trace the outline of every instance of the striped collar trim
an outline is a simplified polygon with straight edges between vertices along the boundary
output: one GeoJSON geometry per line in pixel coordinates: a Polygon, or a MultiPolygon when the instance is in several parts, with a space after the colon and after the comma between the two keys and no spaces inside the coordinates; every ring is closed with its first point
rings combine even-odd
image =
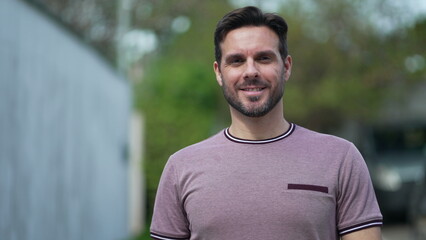
{"type": "Polygon", "coordinates": [[[225,137],[234,142],[248,144],[262,144],[275,142],[285,138],[290,135],[291,135],[295,128],[295,124],[291,123],[287,131],[284,133],[276,137],[268,139],[260,140],[255,140],[243,139],[232,136],[229,131],[229,127],[224,130],[225,137]]]}

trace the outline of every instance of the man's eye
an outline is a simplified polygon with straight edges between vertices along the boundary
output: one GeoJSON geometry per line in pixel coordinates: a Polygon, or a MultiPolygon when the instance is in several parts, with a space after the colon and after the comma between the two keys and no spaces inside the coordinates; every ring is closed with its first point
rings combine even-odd
{"type": "Polygon", "coordinates": [[[228,63],[235,65],[236,65],[240,64],[244,62],[244,60],[239,58],[237,58],[230,60],[230,62],[228,63]]]}
{"type": "Polygon", "coordinates": [[[267,62],[271,61],[271,57],[267,56],[262,56],[257,59],[262,62],[267,62]]]}

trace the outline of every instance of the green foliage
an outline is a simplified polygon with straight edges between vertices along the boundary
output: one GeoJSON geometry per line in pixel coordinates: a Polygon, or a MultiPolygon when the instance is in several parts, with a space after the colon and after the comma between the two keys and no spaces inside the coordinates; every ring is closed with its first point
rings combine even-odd
{"type": "Polygon", "coordinates": [[[217,21],[223,14],[224,5],[218,4],[226,1],[219,1],[190,5],[198,11],[187,11],[192,23],[189,31],[180,35],[166,35],[170,38],[162,42],[158,57],[149,61],[149,65],[145,66],[146,74],[140,84],[136,85],[136,106],[144,113],[146,120],[146,137],[145,173],[147,182],[148,208],[147,212],[151,214],[156,190],[162,170],[169,156],[176,151],[184,147],[205,139],[226,125],[227,118],[219,119],[218,116],[224,115],[224,106],[221,92],[213,72],[213,30],[217,21]]]}
{"type": "MultiPolygon", "coordinates": [[[[194,143],[208,137],[212,133],[219,94],[218,87],[211,70],[211,65],[203,64],[199,62],[193,62],[177,58],[161,58],[153,63],[150,67],[149,73],[143,83],[138,87],[140,100],[139,104],[146,117],[146,158],[145,165],[148,188],[149,205],[152,203],[157,184],[158,185],[159,177],[166,161],[171,154],[179,149],[194,143]]],[[[152,204],[148,209],[152,210],[152,204]]]]}

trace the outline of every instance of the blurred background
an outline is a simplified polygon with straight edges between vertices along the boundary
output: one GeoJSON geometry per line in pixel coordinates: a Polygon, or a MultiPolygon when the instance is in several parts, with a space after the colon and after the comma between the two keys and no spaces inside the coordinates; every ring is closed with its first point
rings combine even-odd
{"type": "Polygon", "coordinates": [[[265,11],[280,13],[289,24],[288,44],[293,60],[293,71],[284,96],[286,118],[290,121],[313,130],[340,136],[354,142],[366,159],[385,221],[384,239],[426,239],[426,0],[304,0],[218,0],[214,1],[172,0],[1,0],[0,5],[0,239],[148,239],[148,230],[157,186],[164,165],[170,155],[181,148],[207,138],[230,124],[229,109],[215,80],[213,69],[214,53],[213,34],[217,21],[227,12],[237,7],[256,5],[265,11]]]}

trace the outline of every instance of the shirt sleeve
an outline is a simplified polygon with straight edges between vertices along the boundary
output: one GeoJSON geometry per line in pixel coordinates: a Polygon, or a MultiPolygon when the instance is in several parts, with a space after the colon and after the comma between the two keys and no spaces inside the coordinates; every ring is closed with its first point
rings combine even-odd
{"type": "Polygon", "coordinates": [[[377,201],[367,166],[362,156],[353,144],[351,144],[341,167],[339,178],[339,190],[337,202],[337,226],[339,235],[344,235],[356,231],[375,226],[381,226],[383,223],[382,216],[377,201]]]}
{"type": "Polygon", "coordinates": [[[169,159],[163,171],[158,187],[155,201],[152,221],[150,230],[152,239],[171,240],[180,239],[178,240],[189,239],[190,234],[189,226],[184,209],[183,208],[179,192],[178,179],[173,163],[169,159]]]}

